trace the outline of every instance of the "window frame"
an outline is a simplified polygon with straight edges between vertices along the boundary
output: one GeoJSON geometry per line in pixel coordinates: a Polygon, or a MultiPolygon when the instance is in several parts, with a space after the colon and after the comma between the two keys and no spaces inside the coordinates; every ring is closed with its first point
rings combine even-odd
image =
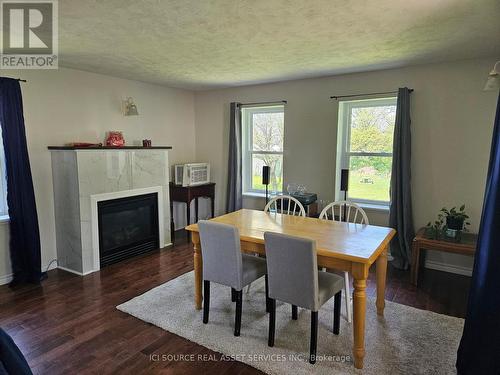
{"type": "MultiPolygon", "coordinates": [[[[362,156],[387,157],[393,157],[393,153],[381,152],[350,152],[352,109],[355,108],[392,106],[397,106],[397,96],[390,96],[388,97],[368,98],[362,99],[341,101],[339,104],[338,119],[338,142],[336,184],[336,192],[337,200],[342,200],[345,198],[341,194],[340,187],[341,169],[349,169],[350,161],[350,157],[355,156],[364,157],[362,156]]],[[[346,198],[367,208],[377,208],[388,209],[390,205],[390,197],[388,201],[357,198],[349,198],[349,189],[346,198]]]]}
{"type": "MultiPolygon", "coordinates": [[[[283,113],[283,118],[285,115],[285,105],[274,105],[267,105],[243,106],[241,109],[242,141],[242,195],[265,196],[265,190],[255,189],[252,188],[252,167],[253,155],[255,154],[282,155],[282,171],[284,167],[284,133],[283,136],[283,144],[282,151],[253,151],[253,126],[252,115],[260,113],[283,113]]],[[[283,191],[283,177],[282,179],[282,183],[278,190],[276,193],[281,194],[283,191]]]]}

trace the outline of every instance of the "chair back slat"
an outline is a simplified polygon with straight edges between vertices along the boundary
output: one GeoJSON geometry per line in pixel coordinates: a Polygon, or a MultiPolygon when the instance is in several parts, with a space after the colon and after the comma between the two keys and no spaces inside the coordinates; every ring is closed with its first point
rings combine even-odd
{"type": "Polygon", "coordinates": [[[295,198],[291,196],[283,195],[282,196],[278,196],[271,199],[264,208],[264,212],[272,212],[290,215],[296,216],[300,216],[305,217],[306,213],[304,208],[300,202],[295,198]],[[293,208],[291,207],[293,202],[293,208]]]}
{"type": "Polygon", "coordinates": [[[363,209],[355,203],[350,201],[337,201],[329,204],[323,209],[319,217],[321,219],[331,220],[336,221],[342,221],[363,224],[369,225],[368,217],[363,209]],[[354,216],[351,220],[351,212],[354,216]],[[338,215],[336,215],[336,211],[338,211],[338,215]],[[331,215],[329,214],[331,211],[331,215]]]}

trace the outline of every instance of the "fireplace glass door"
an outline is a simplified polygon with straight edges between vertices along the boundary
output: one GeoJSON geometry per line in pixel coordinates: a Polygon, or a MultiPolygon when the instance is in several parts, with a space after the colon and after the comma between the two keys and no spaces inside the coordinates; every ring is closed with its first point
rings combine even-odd
{"type": "Polygon", "coordinates": [[[158,200],[157,193],[147,194],[98,202],[98,219],[100,260],[101,267],[159,248],[158,200]]]}

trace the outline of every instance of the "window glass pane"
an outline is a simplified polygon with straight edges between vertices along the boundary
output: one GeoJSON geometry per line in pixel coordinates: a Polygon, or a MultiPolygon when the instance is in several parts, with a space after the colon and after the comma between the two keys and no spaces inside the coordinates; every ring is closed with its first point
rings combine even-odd
{"type": "Polygon", "coordinates": [[[257,190],[265,190],[265,187],[262,183],[262,167],[265,165],[270,166],[270,178],[269,191],[274,191],[281,192],[282,188],[282,180],[283,172],[282,165],[283,155],[279,154],[253,154],[252,157],[252,182],[251,180],[252,189],[257,190]]]}
{"type": "Polygon", "coordinates": [[[350,148],[350,152],[383,152],[392,153],[393,136],[395,120],[396,105],[390,105],[386,106],[353,107],[351,111],[350,148]]]}
{"type": "Polygon", "coordinates": [[[368,156],[350,156],[349,163],[349,187],[348,194],[349,198],[354,199],[375,200],[388,202],[390,199],[389,192],[391,171],[392,157],[368,156]]]}
{"type": "Polygon", "coordinates": [[[255,113],[252,115],[253,133],[252,135],[253,139],[253,151],[267,151],[282,152],[283,150],[284,112],[270,112],[268,113],[255,113]]]}

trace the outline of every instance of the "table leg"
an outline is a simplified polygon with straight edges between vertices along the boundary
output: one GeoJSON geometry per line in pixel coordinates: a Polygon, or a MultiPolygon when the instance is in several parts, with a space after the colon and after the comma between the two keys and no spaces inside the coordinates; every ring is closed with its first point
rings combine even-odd
{"type": "Polygon", "coordinates": [[[368,266],[364,264],[353,264],[352,273],[354,280],[353,307],[353,335],[354,343],[353,347],[354,363],[355,368],[362,369],[365,353],[365,345],[364,341],[365,335],[366,301],[366,282],[368,275],[368,266]]]}
{"type": "Polygon", "coordinates": [[[385,306],[385,291],[386,283],[387,261],[387,247],[379,256],[376,261],[376,273],[377,297],[376,301],[377,313],[379,315],[383,315],[385,306]]]}
{"type": "Polygon", "coordinates": [[[419,242],[415,240],[414,239],[412,246],[412,254],[411,275],[411,283],[416,286],[417,286],[418,278],[418,274],[420,262],[420,249],[419,242]]]}
{"type": "Polygon", "coordinates": [[[198,232],[193,232],[191,236],[192,241],[194,249],[194,275],[195,273],[194,281],[195,293],[194,291],[195,308],[199,311],[202,307],[202,298],[203,300],[202,291],[202,258],[200,241],[198,232]]]}

